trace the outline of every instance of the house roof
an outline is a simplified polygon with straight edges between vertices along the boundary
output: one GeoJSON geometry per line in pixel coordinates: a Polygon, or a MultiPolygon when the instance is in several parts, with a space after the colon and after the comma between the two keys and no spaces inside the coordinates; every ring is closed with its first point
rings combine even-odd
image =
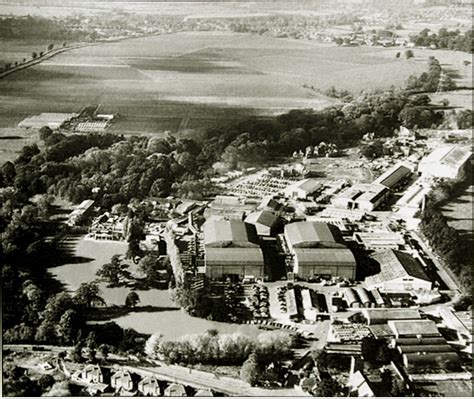
{"type": "Polygon", "coordinates": [[[399,163],[389,169],[376,179],[373,183],[383,185],[390,189],[400,182],[404,177],[408,176],[411,172],[411,170],[403,164],[399,163]]]}
{"type": "Polygon", "coordinates": [[[262,210],[263,211],[259,211],[255,212],[249,214],[245,220],[246,223],[253,224],[260,224],[272,228],[270,227],[276,226],[275,225],[278,220],[278,216],[271,212],[262,210]]]}
{"type": "Polygon", "coordinates": [[[356,266],[356,261],[351,251],[346,248],[295,248],[294,252],[298,260],[299,265],[309,265],[307,264],[325,266],[356,266]]]}
{"type": "Polygon", "coordinates": [[[186,392],[184,386],[180,384],[175,383],[171,383],[165,390],[165,396],[186,396],[186,392]]]}
{"type": "Polygon", "coordinates": [[[219,247],[223,248],[224,247],[258,247],[258,239],[255,227],[254,225],[249,224],[236,220],[210,220],[205,222],[203,227],[204,231],[204,242],[206,246],[219,247]]]}
{"type": "Polygon", "coordinates": [[[394,280],[395,279],[406,277],[412,277],[427,281],[431,281],[423,269],[422,265],[414,258],[408,254],[397,250],[390,249],[377,252],[371,257],[380,264],[380,272],[375,275],[367,277],[364,281],[369,285],[374,285],[394,280]]]}
{"type": "Polygon", "coordinates": [[[342,245],[337,243],[342,242],[340,230],[336,226],[328,224],[315,222],[297,222],[295,223],[291,223],[285,226],[285,235],[293,247],[310,248],[321,246],[341,247],[342,245]]]}
{"type": "Polygon", "coordinates": [[[441,335],[436,325],[433,321],[429,320],[389,320],[387,323],[392,330],[396,336],[406,337],[407,336],[439,336],[441,335]]]}
{"type": "Polygon", "coordinates": [[[246,265],[253,264],[264,265],[263,254],[260,248],[221,248],[205,247],[205,255],[206,265],[210,266],[214,265],[218,266],[246,265]]]}

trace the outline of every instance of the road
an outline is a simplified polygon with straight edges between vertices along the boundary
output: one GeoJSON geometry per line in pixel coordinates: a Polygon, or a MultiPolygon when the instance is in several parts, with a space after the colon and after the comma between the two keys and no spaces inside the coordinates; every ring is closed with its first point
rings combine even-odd
{"type": "Polygon", "coordinates": [[[437,258],[426,244],[422,238],[415,232],[411,231],[410,233],[414,239],[416,239],[426,255],[429,257],[436,267],[436,271],[439,276],[447,286],[449,290],[456,292],[459,294],[463,291],[459,288],[458,284],[451,275],[450,271],[446,269],[445,265],[437,258]]]}
{"type": "Polygon", "coordinates": [[[227,377],[221,377],[211,373],[179,366],[162,364],[157,367],[137,367],[125,366],[124,368],[130,371],[143,376],[154,376],[158,379],[190,386],[199,389],[209,389],[232,396],[268,397],[277,396],[305,396],[304,392],[294,389],[280,389],[274,390],[252,387],[247,383],[241,380],[227,377]]]}

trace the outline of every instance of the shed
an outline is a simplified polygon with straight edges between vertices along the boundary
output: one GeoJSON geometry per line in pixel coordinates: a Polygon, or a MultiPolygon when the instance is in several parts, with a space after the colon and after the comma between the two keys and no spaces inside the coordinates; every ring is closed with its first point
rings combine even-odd
{"type": "Polygon", "coordinates": [[[356,307],[360,307],[360,304],[359,299],[356,292],[353,288],[346,288],[343,295],[348,307],[352,307],[352,308],[356,307]]]}
{"type": "Polygon", "coordinates": [[[164,396],[171,397],[183,397],[187,396],[185,388],[182,384],[172,383],[166,388],[164,392],[164,396]]]}

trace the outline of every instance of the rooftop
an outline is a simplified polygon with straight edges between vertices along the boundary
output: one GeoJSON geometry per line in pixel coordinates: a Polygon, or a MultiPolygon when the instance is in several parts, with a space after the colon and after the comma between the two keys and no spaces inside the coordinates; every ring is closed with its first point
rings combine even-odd
{"type": "Polygon", "coordinates": [[[380,264],[380,272],[375,275],[367,277],[364,281],[369,285],[375,285],[399,278],[408,277],[412,277],[427,281],[431,281],[423,269],[422,265],[414,258],[410,255],[406,253],[391,249],[377,252],[371,257],[380,264]]]}
{"type": "Polygon", "coordinates": [[[203,226],[204,232],[204,242],[206,246],[219,247],[223,248],[226,247],[242,247],[246,248],[251,247],[258,247],[258,239],[255,226],[236,220],[210,220],[205,222],[203,226]]]}
{"type": "Polygon", "coordinates": [[[426,157],[421,161],[424,164],[438,163],[446,166],[456,168],[463,165],[469,158],[472,153],[468,148],[455,146],[445,146],[435,150],[426,157]]]}
{"type": "Polygon", "coordinates": [[[381,309],[361,309],[361,311],[364,316],[369,322],[368,324],[376,324],[385,323],[390,320],[417,320],[422,319],[419,310],[415,309],[397,309],[383,308],[381,309]]]}
{"type": "Polygon", "coordinates": [[[291,189],[299,189],[304,191],[308,193],[311,193],[322,187],[322,185],[318,180],[312,179],[303,179],[305,180],[298,181],[290,185],[286,188],[286,190],[291,189]]]}
{"type": "Polygon", "coordinates": [[[411,170],[403,164],[399,163],[389,169],[376,179],[373,183],[378,184],[384,185],[390,189],[399,183],[401,179],[411,174],[411,170]]]}
{"type": "Polygon", "coordinates": [[[389,320],[388,323],[389,326],[395,334],[395,336],[440,336],[439,330],[434,322],[430,320],[389,320]]]}
{"type": "Polygon", "coordinates": [[[295,248],[294,251],[298,259],[299,265],[306,264],[328,266],[335,265],[333,266],[341,265],[356,266],[356,261],[351,251],[346,248],[295,248]]]}
{"type": "Polygon", "coordinates": [[[218,265],[222,266],[235,265],[264,264],[263,255],[260,248],[220,248],[206,247],[205,254],[206,265],[218,265]]]}
{"type": "Polygon", "coordinates": [[[246,223],[255,224],[261,224],[268,227],[273,227],[278,220],[278,217],[273,213],[269,211],[265,211],[264,210],[255,212],[249,214],[245,220],[246,223]]]}
{"type": "Polygon", "coordinates": [[[307,248],[312,248],[317,247],[321,244],[339,247],[342,244],[336,244],[341,241],[341,234],[338,228],[330,224],[311,222],[297,222],[295,223],[291,223],[285,226],[285,235],[290,244],[294,247],[307,248]]]}

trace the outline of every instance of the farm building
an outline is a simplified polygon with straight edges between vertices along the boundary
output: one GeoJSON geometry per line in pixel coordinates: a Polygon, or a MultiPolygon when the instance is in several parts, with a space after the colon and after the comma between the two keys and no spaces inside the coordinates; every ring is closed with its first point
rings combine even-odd
{"type": "Polygon", "coordinates": [[[277,215],[272,212],[268,211],[258,211],[249,214],[245,220],[246,223],[254,225],[259,236],[265,236],[267,237],[273,235],[274,232],[279,220],[277,215]]]}
{"type": "Polygon", "coordinates": [[[375,180],[372,184],[376,184],[385,186],[390,190],[394,190],[404,182],[412,173],[410,169],[402,163],[399,163],[390,168],[375,180]]]}
{"type": "Polygon", "coordinates": [[[380,264],[380,271],[377,275],[370,276],[365,279],[365,283],[369,289],[377,288],[385,291],[398,292],[432,288],[432,283],[430,279],[426,274],[421,264],[414,258],[410,255],[400,251],[390,249],[376,253],[371,257],[380,264]]]}
{"type": "Polygon", "coordinates": [[[384,201],[387,197],[389,190],[385,186],[378,184],[366,184],[360,183],[348,188],[332,199],[331,203],[336,207],[347,209],[357,209],[365,211],[372,211],[378,208],[384,201]]]}
{"type": "Polygon", "coordinates": [[[95,203],[93,200],[85,200],[75,208],[71,213],[68,218],[67,224],[71,226],[74,226],[82,222],[83,219],[89,216],[92,210],[95,203]]]}
{"type": "Polygon", "coordinates": [[[205,268],[207,276],[212,279],[219,279],[229,277],[235,280],[240,280],[246,276],[251,276],[255,278],[263,278],[264,268],[264,263],[262,251],[258,243],[258,238],[255,226],[234,220],[216,220],[206,222],[203,227],[204,235],[205,268]]]}
{"type": "Polygon", "coordinates": [[[393,232],[385,231],[377,231],[373,232],[360,232],[354,233],[353,237],[356,242],[363,247],[368,250],[396,249],[398,249],[405,244],[405,241],[401,234],[393,232]]]}
{"type": "Polygon", "coordinates": [[[53,130],[57,130],[66,122],[78,116],[78,114],[74,113],[42,113],[39,115],[34,115],[26,118],[18,124],[18,127],[23,128],[29,129],[31,128],[35,129],[39,129],[46,126],[53,130]]]}
{"type": "Polygon", "coordinates": [[[294,183],[285,188],[284,193],[285,197],[295,199],[305,199],[317,192],[322,190],[323,186],[321,183],[314,179],[308,178],[310,179],[305,179],[294,183]]]}
{"type": "Polygon", "coordinates": [[[456,146],[446,146],[437,149],[421,160],[418,167],[418,171],[425,177],[434,177],[443,178],[458,179],[462,176],[465,165],[471,157],[471,151],[467,148],[456,146]]]}
{"type": "Polygon", "coordinates": [[[385,309],[361,309],[362,314],[367,321],[368,325],[380,324],[384,324],[391,320],[420,320],[421,318],[420,312],[416,309],[385,309]]]}
{"type": "Polygon", "coordinates": [[[161,390],[158,381],[154,376],[149,376],[151,377],[146,377],[141,380],[138,385],[138,391],[144,396],[151,396],[155,397],[157,396],[161,396],[161,390]]]}

